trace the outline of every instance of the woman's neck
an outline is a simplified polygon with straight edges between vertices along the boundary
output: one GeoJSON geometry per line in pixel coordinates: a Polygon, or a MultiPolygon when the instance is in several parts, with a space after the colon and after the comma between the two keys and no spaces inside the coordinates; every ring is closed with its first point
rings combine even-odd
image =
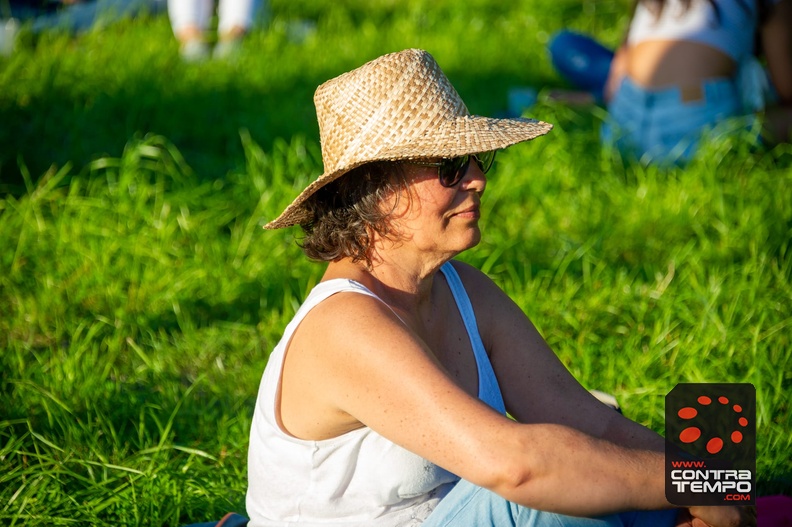
{"type": "Polygon", "coordinates": [[[416,262],[405,259],[386,260],[379,258],[375,258],[370,267],[364,262],[353,262],[349,259],[343,259],[329,264],[324,276],[323,280],[338,278],[352,279],[361,283],[391,306],[406,312],[417,313],[431,308],[432,294],[435,275],[444,262],[429,264],[425,262],[416,262]]]}

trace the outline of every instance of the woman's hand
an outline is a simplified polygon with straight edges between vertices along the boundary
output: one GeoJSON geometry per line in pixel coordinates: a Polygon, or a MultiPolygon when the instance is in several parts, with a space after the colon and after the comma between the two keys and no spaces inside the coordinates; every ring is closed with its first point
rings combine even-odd
{"type": "Polygon", "coordinates": [[[695,506],[688,509],[682,509],[677,518],[676,527],[756,527],[756,512],[754,507],[705,506],[695,506]]]}

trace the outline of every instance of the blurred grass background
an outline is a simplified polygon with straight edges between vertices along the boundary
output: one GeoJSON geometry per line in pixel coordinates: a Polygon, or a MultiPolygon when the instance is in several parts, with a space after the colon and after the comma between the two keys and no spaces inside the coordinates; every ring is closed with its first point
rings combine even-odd
{"type": "MultiPolygon", "coordinates": [[[[333,2],[272,0],[266,22],[252,34],[234,61],[183,64],[165,16],[145,16],[79,35],[23,33],[18,51],[0,62],[0,522],[6,525],[173,525],[218,518],[231,509],[244,513],[246,438],[259,380],[269,352],[303,297],[321,275],[324,266],[308,262],[294,243],[297,231],[264,232],[260,225],[273,218],[322,167],[312,95],[318,84],[384,53],[415,46],[430,50],[474,113],[492,115],[505,111],[510,87],[561,88],[544,50],[551,33],[565,27],[593,33],[608,44],[617,45],[627,20],[629,2],[559,1],[341,0],[333,2]]],[[[752,382],[757,391],[759,494],[790,493],[792,486],[790,416],[792,303],[790,237],[792,226],[790,147],[755,152],[738,139],[709,144],[689,168],[664,171],[622,163],[600,150],[596,131],[603,111],[589,107],[571,108],[541,100],[528,114],[557,125],[548,136],[500,155],[484,200],[482,244],[461,257],[485,270],[525,309],[554,349],[585,386],[615,393],[628,415],[662,433],[664,395],[678,382],[752,382]]]]}

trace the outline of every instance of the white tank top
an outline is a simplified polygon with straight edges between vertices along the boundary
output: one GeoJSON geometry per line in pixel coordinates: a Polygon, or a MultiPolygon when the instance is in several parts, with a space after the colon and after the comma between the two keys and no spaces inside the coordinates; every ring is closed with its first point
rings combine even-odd
{"type": "MultiPolygon", "coordinates": [[[[647,40],[680,40],[698,42],[714,47],[739,63],[745,57],[753,54],[755,37],[758,21],[757,3],[752,0],[714,0],[718,7],[717,13],[708,0],[692,0],[687,12],[681,0],[667,0],[659,18],[643,2],[639,2],[629,28],[627,43],[632,46],[647,40]]],[[[781,0],[771,0],[767,3],[774,5],[781,0]]]]}
{"type": "MultiPolygon", "coordinates": [[[[459,479],[453,474],[406,450],[366,427],[327,440],[317,441],[300,440],[284,432],[276,422],[276,401],[286,348],[295,330],[309,311],[331,295],[341,292],[353,292],[379,298],[359,283],[351,280],[338,279],[320,283],[314,288],[287,327],[282,338],[269,357],[261,383],[252,422],[248,459],[249,484],[246,505],[251,527],[343,525],[347,527],[400,527],[420,525],[459,479]]],[[[453,292],[473,345],[479,371],[479,397],[503,414],[503,400],[492,369],[479,336],[469,299],[455,270],[448,262],[442,269],[453,292]]]]}

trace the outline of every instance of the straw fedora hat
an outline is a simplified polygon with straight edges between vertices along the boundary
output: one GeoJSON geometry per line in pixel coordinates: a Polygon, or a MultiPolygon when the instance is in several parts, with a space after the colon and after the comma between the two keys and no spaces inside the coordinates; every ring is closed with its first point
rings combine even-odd
{"type": "Polygon", "coordinates": [[[461,98],[428,51],[409,49],[380,57],[324,83],[317,88],[314,99],[319,127],[324,173],[315,180],[274,220],[264,226],[267,230],[308,223],[313,220],[303,206],[306,200],[319,189],[357,167],[370,162],[434,158],[451,158],[463,155],[496,150],[546,134],[553,126],[547,123],[525,118],[497,119],[471,115],[461,98]]]}

